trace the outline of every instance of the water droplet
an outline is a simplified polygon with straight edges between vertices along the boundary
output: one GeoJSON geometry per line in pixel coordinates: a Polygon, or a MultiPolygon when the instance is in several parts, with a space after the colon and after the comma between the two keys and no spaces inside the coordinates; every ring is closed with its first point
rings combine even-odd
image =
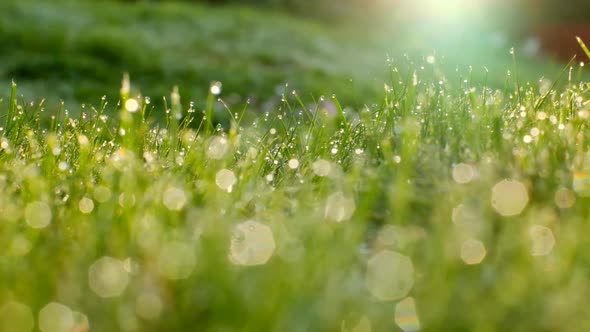
{"type": "Polygon", "coordinates": [[[523,142],[527,144],[531,143],[533,140],[533,138],[529,135],[525,135],[523,138],[523,142]]]}
{"type": "Polygon", "coordinates": [[[133,113],[137,112],[139,108],[139,103],[136,99],[130,98],[125,103],[125,108],[128,112],[133,113]]]}
{"type": "Polygon", "coordinates": [[[291,169],[297,169],[299,166],[299,161],[296,159],[290,159],[288,162],[288,167],[291,169]]]}
{"type": "Polygon", "coordinates": [[[221,93],[222,83],[218,81],[216,81],[211,83],[210,90],[211,94],[216,95],[216,96],[220,94],[221,93]]]}

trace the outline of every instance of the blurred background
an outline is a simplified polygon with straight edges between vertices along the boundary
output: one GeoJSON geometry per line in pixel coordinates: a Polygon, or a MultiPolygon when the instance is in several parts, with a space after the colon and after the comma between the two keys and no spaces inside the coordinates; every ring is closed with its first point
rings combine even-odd
{"type": "Polygon", "coordinates": [[[0,0],[0,97],[9,94],[11,80],[15,80],[26,100],[48,98],[48,105],[57,105],[57,100],[65,100],[70,107],[84,103],[99,104],[102,95],[116,102],[122,74],[129,72],[133,85],[133,93],[151,96],[156,104],[178,84],[183,102],[194,101],[198,107],[205,101],[211,82],[218,81],[223,84],[221,96],[228,105],[239,105],[248,99],[256,106],[270,108],[280,100],[281,94],[295,90],[307,101],[311,102],[320,96],[336,94],[344,104],[353,107],[380,100],[391,63],[400,68],[422,68],[422,75],[445,75],[453,78],[468,73],[471,78],[500,87],[506,84],[506,71],[516,72],[521,80],[535,81],[543,77],[554,78],[573,55],[578,54],[576,61],[584,61],[574,35],[590,40],[590,1],[576,0],[260,0],[134,0],[69,0],[0,0]],[[515,57],[509,53],[514,47],[515,57]]]}

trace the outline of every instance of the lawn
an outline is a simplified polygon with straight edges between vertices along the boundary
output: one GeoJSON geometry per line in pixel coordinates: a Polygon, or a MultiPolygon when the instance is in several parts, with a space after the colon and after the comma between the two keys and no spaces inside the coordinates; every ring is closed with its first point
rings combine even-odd
{"type": "Polygon", "coordinates": [[[1,66],[6,80],[14,74],[17,84],[6,83],[0,127],[0,332],[148,331],[584,331],[590,329],[586,299],[589,278],[590,156],[590,84],[583,82],[585,67],[577,61],[561,71],[551,64],[511,56],[507,51],[473,53],[474,66],[488,66],[489,73],[470,71],[462,52],[429,53],[377,62],[386,46],[350,34],[350,38],[321,24],[237,7],[230,9],[180,5],[123,4],[26,1],[1,5],[0,32],[4,37],[1,66]],[[266,30],[268,26],[294,32],[288,41],[298,47],[264,47],[270,41],[287,43],[266,30]],[[272,107],[243,99],[225,105],[218,100],[234,93],[268,100],[279,94],[272,107]],[[231,27],[238,18],[241,26],[257,29],[260,40],[247,42],[231,27]],[[68,100],[66,107],[46,106],[58,97],[68,100]],[[283,81],[293,79],[286,91],[276,91],[283,81]],[[367,68],[356,68],[348,61],[366,61],[367,68]],[[199,34],[178,34],[200,25],[199,34]],[[223,82],[221,91],[209,84],[213,79],[223,82]],[[212,120],[224,114],[226,121],[222,127],[212,120]],[[67,105],[88,102],[70,112],[67,105]],[[535,71],[551,72],[542,81],[535,71]],[[350,77],[359,84],[349,92],[350,77]],[[353,47],[364,41],[373,48],[353,47]],[[368,57],[347,55],[346,49],[368,57]],[[167,101],[154,102],[163,94],[167,101]]]}

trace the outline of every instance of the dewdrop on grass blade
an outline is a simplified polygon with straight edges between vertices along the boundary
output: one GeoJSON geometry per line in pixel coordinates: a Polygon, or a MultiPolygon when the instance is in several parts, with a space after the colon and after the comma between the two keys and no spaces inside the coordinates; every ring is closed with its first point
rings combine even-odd
{"type": "Polygon", "coordinates": [[[296,159],[290,159],[288,162],[288,167],[293,170],[298,168],[299,166],[299,161],[296,159]]]}
{"type": "Polygon", "coordinates": [[[221,94],[222,84],[222,83],[218,81],[215,81],[211,83],[210,88],[210,93],[216,96],[220,94],[221,94]]]}
{"type": "Polygon", "coordinates": [[[125,103],[125,108],[128,112],[133,113],[137,112],[140,106],[138,101],[136,99],[130,98],[125,103]]]}

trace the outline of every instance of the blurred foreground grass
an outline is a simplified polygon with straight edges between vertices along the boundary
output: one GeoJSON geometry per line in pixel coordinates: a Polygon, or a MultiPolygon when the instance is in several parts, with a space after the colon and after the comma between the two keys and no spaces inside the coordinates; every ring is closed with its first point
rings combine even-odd
{"type": "MultiPolygon", "coordinates": [[[[208,118],[190,123],[198,111],[180,105],[177,90],[169,100],[165,124],[157,125],[148,116],[153,105],[130,94],[128,81],[123,83],[120,106],[85,107],[79,116],[72,117],[64,110],[48,115],[41,104],[20,102],[15,87],[1,105],[6,110],[0,143],[0,329],[4,331],[127,331],[519,331],[584,331],[590,329],[586,299],[590,278],[589,225],[590,167],[589,86],[572,78],[584,68],[575,65],[562,77],[564,88],[553,89],[550,81],[523,83],[508,75],[504,91],[471,79],[469,71],[434,79],[426,73],[438,70],[435,60],[417,64],[415,75],[403,76],[392,62],[385,98],[358,111],[342,109],[334,98],[335,112],[301,102],[298,94],[286,93],[278,106],[263,115],[241,107],[228,111],[232,120],[228,129],[214,128],[208,118]],[[39,120],[44,116],[52,120],[46,126],[39,120]]],[[[211,115],[214,102],[204,112],[211,115]]]]}

